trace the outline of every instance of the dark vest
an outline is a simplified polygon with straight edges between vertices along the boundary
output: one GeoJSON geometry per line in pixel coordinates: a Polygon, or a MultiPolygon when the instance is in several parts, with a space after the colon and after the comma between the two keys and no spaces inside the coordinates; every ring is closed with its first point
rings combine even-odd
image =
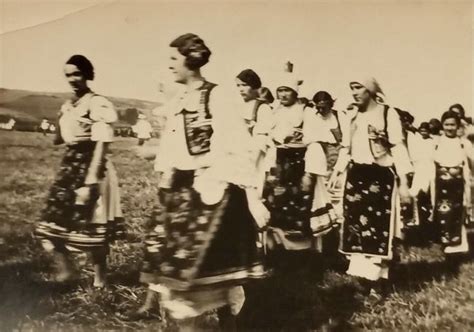
{"type": "Polygon", "coordinates": [[[217,85],[209,82],[205,82],[200,89],[201,95],[199,108],[194,111],[182,110],[184,122],[185,135],[188,149],[190,155],[198,155],[206,153],[210,151],[210,141],[213,131],[211,120],[212,120],[212,115],[209,110],[209,99],[211,91],[217,85]]]}

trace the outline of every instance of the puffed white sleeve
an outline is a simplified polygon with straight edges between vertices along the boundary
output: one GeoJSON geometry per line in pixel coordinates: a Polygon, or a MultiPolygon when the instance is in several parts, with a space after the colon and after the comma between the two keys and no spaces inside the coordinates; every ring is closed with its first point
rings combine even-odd
{"type": "Polygon", "coordinates": [[[96,141],[108,142],[112,142],[114,137],[114,132],[112,124],[118,120],[118,117],[115,109],[113,105],[109,100],[102,96],[95,96],[91,98],[90,105],[90,117],[92,121],[91,136],[91,140],[96,141]]]}
{"type": "Polygon", "coordinates": [[[348,114],[342,111],[339,115],[339,121],[342,134],[341,148],[339,152],[337,161],[334,167],[334,171],[338,173],[344,172],[351,159],[350,153],[351,139],[352,135],[351,130],[351,124],[356,114],[348,114]]]}
{"type": "Polygon", "coordinates": [[[214,132],[211,139],[211,159],[212,171],[216,179],[222,180],[245,186],[253,186],[255,179],[253,172],[255,168],[255,145],[247,129],[245,122],[236,109],[234,103],[229,102],[229,92],[222,88],[215,88],[212,92],[210,103],[210,109],[213,115],[212,123],[214,132]]]}
{"type": "Polygon", "coordinates": [[[397,173],[400,175],[405,175],[409,173],[413,172],[413,168],[410,159],[405,141],[402,127],[399,115],[395,110],[389,108],[387,115],[387,129],[388,137],[389,141],[392,145],[391,151],[397,173]]]}
{"type": "Polygon", "coordinates": [[[270,136],[270,133],[272,129],[274,124],[273,111],[271,107],[266,104],[262,104],[258,110],[258,114],[257,121],[255,125],[253,130],[254,138],[256,144],[259,150],[266,151],[268,147],[272,144],[270,136]]]}

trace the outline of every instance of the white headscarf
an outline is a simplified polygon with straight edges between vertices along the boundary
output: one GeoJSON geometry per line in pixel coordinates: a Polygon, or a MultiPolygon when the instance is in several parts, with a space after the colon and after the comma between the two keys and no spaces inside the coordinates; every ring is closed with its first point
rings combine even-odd
{"type": "Polygon", "coordinates": [[[360,80],[354,80],[350,82],[350,84],[355,83],[361,84],[363,86],[368,90],[370,91],[373,96],[375,101],[379,104],[385,104],[385,96],[379,84],[375,78],[371,77],[367,77],[367,78],[360,80]]]}
{"type": "Polygon", "coordinates": [[[304,82],[301,80],[297,79],[293,73],[283,73],[279,78],[277,82],[276,88],[278,91],[278,88],[285,87],[289,88],[293,90],[297,93],[299,92],[299,86],[304,82]]]}

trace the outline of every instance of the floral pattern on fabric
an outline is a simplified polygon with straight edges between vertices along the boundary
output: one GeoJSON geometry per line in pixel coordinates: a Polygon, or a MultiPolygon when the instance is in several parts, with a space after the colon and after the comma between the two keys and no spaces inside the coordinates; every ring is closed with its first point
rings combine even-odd
{"type": "Polygon", "coordinates": [[[263,271],[259,258],[261,253],[257,248],[257,235],[255,222],[247,208],[245,191],[233,185],[229,185],[221,201],[211,206],[203,203],[198,192],[193,188],[194,178],[194,171],[187,171],[175,170],[171,184],[171,188],[160,188],[159,198],[162,209],[161,213],[155,215],[155,226],[145,239],[147,247],[143,272],[148,273],[156,273],[158,282],[162,283],[173,289],[185,290],[197,287],[220,283],[228,278],[232,280],[232,273],[239,273],[242,280],[248,277],[262,277],[258,270],[263,271]]]}
{"type": "MultiPolygon", "coordinates": [[[[400,218],[402,222],[405,229],[420,226],[417,208],[418,204],[416,198],[411,198],[409,203],[400,203],[400,218]]],[[[410,187],[412,186],[414,174],[410,172],[407,176],[408,186],[410,187]]]]}
{"type": "Polygon", "coordinates": [[[305,176],[304,167],[305,169],[305,156],[306,148],[289,148],[287,149],[277,149],[276,165],[267,173],[263,191],[263,202],[270,212],[270,226],[279,228],[294,235],[297,238],[311,235],[310,218],[314,192],[315,179],[309,176],[305,176]]]}
{"type": "Polygon", "coordinates": [[[349,165],[343,201],[343,218],[342,251],[345,253],[362,253],[375,256],[388,257],[391,251],[390,245],[392,236],[391,218],[392,208],[392,195],[395,183],[394,175],[390,168],[377,165],[357,164],[354,163],[349,165]]]}
{"type": "MultiPolygon", "coordinates": [[[[50,190],[46,207],[42,212],[41,222],[38,223],[35,233],[40,238],[47,238],[55,242],[59,241],[81,249],[104,245],[106,241],[117,238],[118,233],[123,233],[123,227],[120,220],[113,220],[108,224],[94,223],[93,221],[97,201],[100,197],[99,186],[92,186],[91,198],[87,205],[76,205],[76,190],[84,185],[85,178],[93,155],[96,142],[86,141],[67,146],[66,152],[61,163],[60,170],[50,190]]],[[[99,179],[103,179],[105,175],[105,160],[99,175],[99,179]]]]}
{"type": "Polygon", "coordinates": [[[463,170],[462,166],[454,167],[443,167],[436,163],[435,196],[434,219],[435,226],[440,232],[438,239],[440,240],[442,245],[449,246],[460,245],[462,240],[461,235],[462,225],[464,224],[465,212],[463,205],[464,185],[463,170]]]}

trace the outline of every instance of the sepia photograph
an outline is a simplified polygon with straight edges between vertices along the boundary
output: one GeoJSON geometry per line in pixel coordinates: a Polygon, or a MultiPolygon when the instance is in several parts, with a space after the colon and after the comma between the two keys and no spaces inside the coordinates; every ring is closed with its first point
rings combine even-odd
{"type": "Polygon", "coordinates": [[[348,331],[474,331],[474,34],[474,2],[467,0],[0,0],[0,332],[177,331],[325,332],[348,331]]]}

